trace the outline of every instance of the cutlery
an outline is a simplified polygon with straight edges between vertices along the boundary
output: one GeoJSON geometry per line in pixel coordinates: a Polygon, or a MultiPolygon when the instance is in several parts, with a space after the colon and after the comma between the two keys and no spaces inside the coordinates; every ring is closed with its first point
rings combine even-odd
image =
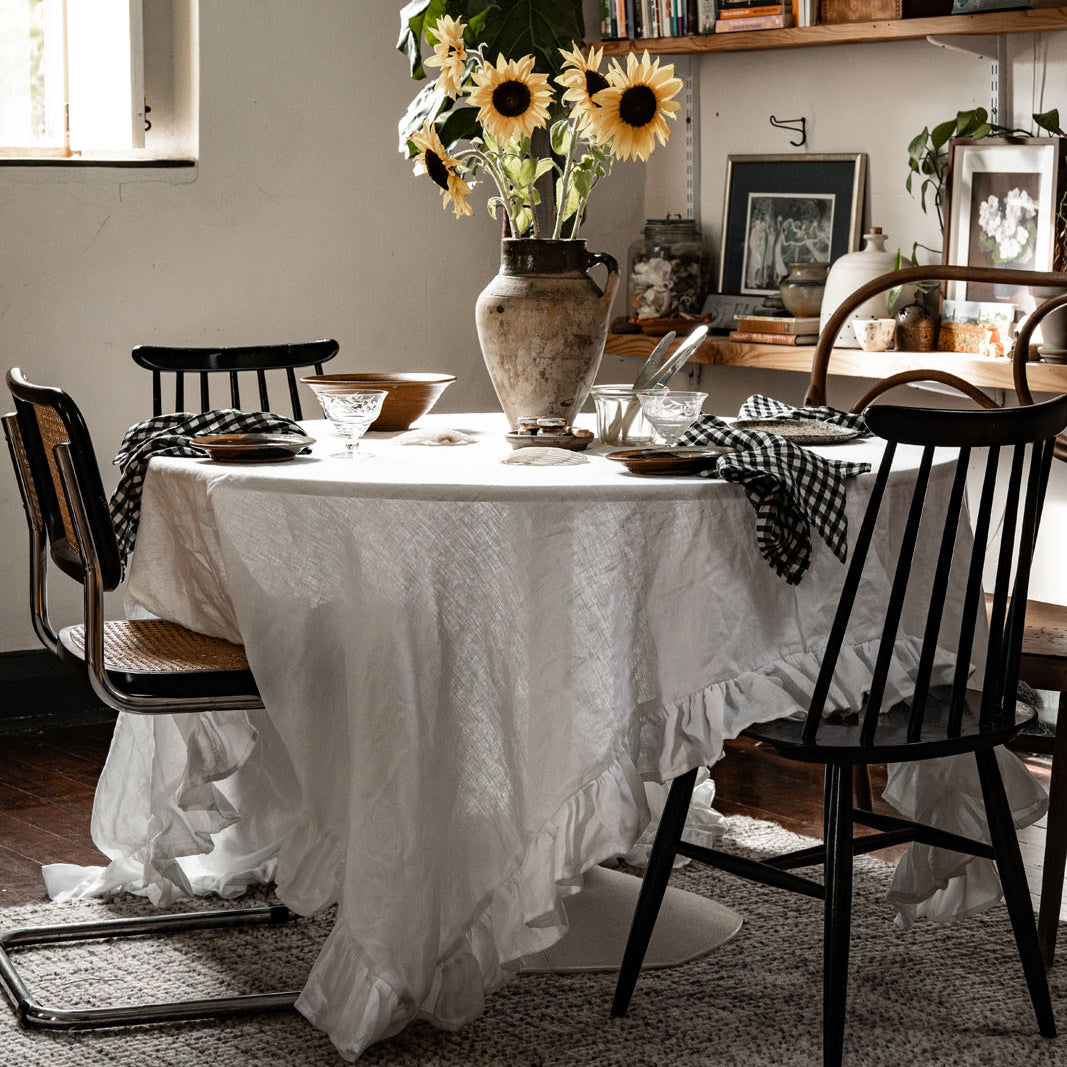
{"type": "Polygon", "coordinates": [[[708,327],[705,323],[695,329],[683,342],[679,347],[650,378],[645,388],[647,390],[662,386],[665,387],[667,383],[702,343],[708,332],[708,327]]]}
{"type": "Polygon", "coordinates": [[[675,331],[670,331],[661,338],[640,370],[633,387],[635,392],[649,387],[650,380],[660,368],[660,362],[663,355],[677,336],[675,331]]]}

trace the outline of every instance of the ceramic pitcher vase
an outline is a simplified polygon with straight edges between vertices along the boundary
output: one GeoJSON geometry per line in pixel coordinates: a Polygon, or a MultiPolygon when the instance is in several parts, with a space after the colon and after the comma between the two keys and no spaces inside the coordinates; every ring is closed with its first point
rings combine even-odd
{"type": "Polygon", "coordinates": [[[618,264],[610,254],[587,252],[585,240],[552,240],[504,238],[499,272],[481,293],[476,303],[476,321],[481,349],[492,383],[512,429],[522,416],[545,416],[573,420],[587,398],[602,358],[613,301],[619,282],[618,264]],[[609,271],[604,286],[598,285],[588,271],[599,264],[609,271]]]}

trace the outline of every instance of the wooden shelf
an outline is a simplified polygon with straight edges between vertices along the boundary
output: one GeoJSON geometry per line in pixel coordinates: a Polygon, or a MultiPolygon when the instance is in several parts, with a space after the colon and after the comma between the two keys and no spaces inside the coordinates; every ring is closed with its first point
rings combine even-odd
{"type": "Polygon", "coordinates": [[[606,55],[618,55],[646,50],[660,54],[692,54],[798,48],[922,39],[928,36],[963,35],[989,35],[1067,31],[1067,8],[1061,7],[981,13],[977,14],[838,24],[822,24],[810,27],[740,32],[671,38],[608,40],[601,42],[606,55]]]}
{"type": "MultiPolygon", "coordinates": [[[[829,374],[874,379],[881,379],[897,372],[914,369],[939,369],[953,373],[982,388],[1014,389],[1011,360],[985,357],[969,353],[866,352],[858,349],[834,349],[829,366],[829,374]]],[[[749,344],[711,338],[704,342],[690,360],[696,363],[794,371],[809,374],[815,348],[749,344]]],[[[1067,393],[1067,364],[1032,362],[1027,365],[1027,378],[1032,392],[1067,393]]],[[[646,359],[659,339],[642,334],[609,334],[604,352],[613,355],[646,359]]]]}

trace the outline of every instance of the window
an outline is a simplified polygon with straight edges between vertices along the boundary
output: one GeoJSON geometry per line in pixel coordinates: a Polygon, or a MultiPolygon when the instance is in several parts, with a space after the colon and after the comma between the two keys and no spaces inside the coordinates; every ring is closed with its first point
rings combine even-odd
{"type": "Polygon", "coordinates": [[[142,0],[0,0],[0,160],[85,161],[128,161],[185,158],[195,155],[195,0],[169,0],[142,5],[142,0]],[[156,69],[146,70],[145,55],[151,55],[156,69]],[[152,108],[146,109],[146,92],[152,108]]]}

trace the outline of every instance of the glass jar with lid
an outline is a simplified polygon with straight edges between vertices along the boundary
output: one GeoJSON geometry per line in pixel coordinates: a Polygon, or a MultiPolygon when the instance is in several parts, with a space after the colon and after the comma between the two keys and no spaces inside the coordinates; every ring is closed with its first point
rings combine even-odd
{"type": "Polygon", "coordinates": [[[628,315],[632,322],[700,314],[709,288],[711,271],[710,260],[694,220],[670,215],[664,219],[647,219],[642,236],[629,246],[627,283],[628,315]]]}

